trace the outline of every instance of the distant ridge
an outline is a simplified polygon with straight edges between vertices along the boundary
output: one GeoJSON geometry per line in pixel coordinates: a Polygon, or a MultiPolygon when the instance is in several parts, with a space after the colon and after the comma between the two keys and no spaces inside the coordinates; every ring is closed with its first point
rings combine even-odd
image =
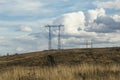
{"type": "Polygon", "coordinates": [[[62,64],[69,65],[75,65],[84,63],[93,64],[120,64],[120,47],[114,47],[110,48],[94,48],[90,49],[92,48],[74,49],[67,49],[61,50],[59,53],[57,50],[53,50],[49,51],[49,50],[34,52],[27,53],[21,54],[17,54],[11,55],[0,57],[0,68],[14,66],[49,66],[49,61],[47,59],[47,55],[52,55],[54,57],[55,61],[57,64],[58,65],[62,64]]]}

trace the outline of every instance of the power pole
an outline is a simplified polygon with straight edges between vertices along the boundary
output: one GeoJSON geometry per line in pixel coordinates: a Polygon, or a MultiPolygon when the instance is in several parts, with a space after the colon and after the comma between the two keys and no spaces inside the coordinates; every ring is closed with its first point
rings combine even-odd
{"type": "Polygon", "coordinates": [[[91,38],[91,48],[93,48],[93,40],[91,38]]]}
{"type": "Polygon", "coordinates": [[[59,30],[58,35],[58,50],[62,49],[61,48],[61,34],[60,36],[61,32],[61,27],[63,27],[63,25],[58,25],[59,30]]]}
{"type": "Polygon", "coordinates": [[[59,37],[61,37],[60,33],[61,35],[60,30],[61,32],[61,27],[65,26],[63,25],[48,25],[44,27],[49,27],[49,45],[48,43],[49,47],[49,50],[51,50],[52,42],[51,29],[51,27],[58,27],[58,50],[62,49],[61,48],[61,38],[59,37]]]}
{"type": "Polygon", "coordinates": [[[49,28],[49,38],[48,47],[49,45],[48,50],[51,50],[52,45],[51,47],[52,42],[51,38],[52,40],[51,36],[52,38],[51,33],[51,26],[49,25],[44,26],[49,28]]]}
{"type": "Polygon", "coordinates": [[[87,49],[88,47],[88,40],[85,40],[85,43],[87,49]]]}

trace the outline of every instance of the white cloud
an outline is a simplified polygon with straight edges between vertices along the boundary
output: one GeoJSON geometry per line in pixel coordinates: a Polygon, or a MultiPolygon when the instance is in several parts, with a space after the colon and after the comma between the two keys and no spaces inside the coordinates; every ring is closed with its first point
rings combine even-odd
{"type": "Polygon", "coordinates": [[[120,0],[109,0],[104,2],[102,1],[97,1],[93,3],[95,5],[99,8],[105,8],[108,9],[106,8],[110,9],[114,9],[119,10],[120,9],[120,5],[118,4],[120,4],[120,0]]]}
{"type": "Polygon", "coordinates": [[[41,37],[37,37],[32,35],[27,34],[29,35],[24,35],[26,36],[22,35],[24,36],[19,36],[15,39],[12,40],[15,41],[16,45],[15,45],[18,49],[19,50],[20,48],[21,51],[18,52],[24,52],[37,51],[47,49],[47,39],[43,38],[41,40],[41,37]],[[21,49],[22,47],[22,50],[21,49]]]}
{"type": "MultiPolygon", "coordinates": [[[[85,16],[84,13],[80,11],[80,12],[68,13],[68,14],[65,14],[57,20],[54,21],[58,21],[59,20],[59,23],[63,24],[65,26],[64,29],[65,31],[64,32],[68,34],[77,34],[78,33],[78,30],[84,30],[84,27],[85,27],[85,16]]],[[[56,23],[56,22],[53,22],[56,23]]],[[[58,22],[57,22],[58,23],[58,22]]]]}
{"type": "Polygon", "coordinates": [[[16,39],[21,40],[25,40],[28,41],[26,40],[30,41],[29,40],[33,41],[37,39],[37,38],[30,35],[20,35],[22,36],[17,36],[16,39]]]}
{"type": "Polygon", "coordinates": [[[120,22],[120,15],[113,15],[112,17],[116,22],[120,22]]]}
{"type": "MultiPolygon", "coordinates": [[[[9,40],[6,38],[0,40],[1,43],[0,43],[2,47],[6,46],[4,47],[11,49],[10,51],[13,52],[28,52],[32,51],[41,50],[47,49],[48,39],[48,33],[45,29],[44,25],[49,24],[63,24],[64,26],[61,31],[61,35],[62,43],[64,43],[64,47],[69,46],[79,47],[84,44],[84,40],[89,40],[94,39],[95,43],[93,44],[98,44],[98,46],[102,44],[106,44],[104,46],[109,42],[110,44],[114,43],[118,44],[120,41],[119,35],[120,33],[120,29],[119,25],[120,21],[119,15],[114,15],[110,16],[106,14],[104,9],[103,8],[99,8],[101,9],[89,10],[85,12],[81,11],[69,13],[64,14],[61,16],[56,18],[43,19],[32,21],[0,21],[0,25],[1,24],[5,26],[10,26],[10,30],[14,27],[12,26],[19,28],[19,31],[30,32],[30,33],[25,34],[21,32],[19,33],[21,34],[14,32],[10,35],[17,34],[17,35],[19,34],[19,36],[15,36],[10,40],[9,40]],[[1,42],[5,40],[8,40],[4,42],[4,45],[3,42],[1,42]],[[12,45],[12,44],[16,44],[17,45],[12,45]],[[16,27],[19,26],[21,26],[20,27],[16,27]],[[22,26],[19,25],[24,25],[22,26]]],[[[53,31],[53,46],[56,46],[57,44],[57,37],[58,35],[56,34],[57,30],[58,29],[55,29],[56,31],[53,31]]],[[[32,11],[32,9],[38,7],[31,4],[27,6],[34,6],[34,7],[30,9],[26,7],[26,9],[28,9],[32,11]]],[[[0,29],[0,31],[3,31],[5,29],[0,29]]],[[[6,31],[10,33],[8,30],[6,31]]],[[[52,30],[54,30],[53,28],[52,30]]]]}
{"type": "Polygon", "coordinates": [[[25,50],[21,47],[18,47],[17,46],[16,51],[22,51],[25,50]]]}
{"type": "Polygon", "coordinates": [[[98,17],[90,26],[88,31],[91,30],[89,31],[94,31],[98,33],[100,32],[101,33],[108,33],[117,32],[117,30],[120,30],[120,25],[119,27],[120,23],[120,22],[115,21],[114,19],[109,16],[101,16],[103,17],[98,17]]]}
{"type": "Polygon", "coordinates": [[[104,9],[100,8],[101,9],[89,10],[86,12],[81,11],[77,12],[69,13],[65,14],[60,17],[56,19],[54,23],[61,24],[65,25],[64,26],[64,33],[69,35],[70,37],[70,35],[75,36],[79,36],[77,35],[81,36],[84,35],[82,36],[87,36],[88,38],[88,34],[90,37],[89,33],[90,34],[94,36],[97,35],[94,33],[108,33],[115,32],[119,30],[120,30],[120,26],[119,28],[120,22],[118,22],[119,18],[118,15],[112,16],[107,16],[104,9]]]}
{"type": "Polygon", "coordinates": [[[2,24],[4,26],[10,26],[8,27],[12,26],[10,27],[14,26],[23,25],[34,26],[34,29],[36,27],[40,27],[45,25],[48,24],[52,24],[53,20],[55,19],[53,18],[48,18],[44,19],[40,19],[29,21],[25,20],[19,21],[10,21],[4,20],[0,20],[0,24],[2,28],[2,24]]]}
{"type": "MultiPolygon", "coordinates": [[[[96,46],[100,46],[101,43],[101,46],[107,46],[108,44],[111,45],[114,43],[116,44],[117,43],[120,41],[118,37],[120,29],[119,15],[113,15],[111,16],[106,14],[106,12],[103,8],[99,8],[101,9],[89,10],[86,12],[81,11],[77,12],[69,13],[65,14],[60,17],[59,17],[53,22],[56,24],[62,24],[64,25],[64,29],[60,32],[63,34],[61,34],[64,45],[64,46],[66,45],[71,46],[69,45],[73,46],[82,45],[84,40],[85,38],[85,40],[89,40],[94,39],[95,43],[95,44],[99,44],[96,46]],[[113,36],[114,35],[118,35],[116,36],[114,36],[114,39],[113,36]],[[114,34],[112,35],[110,34],[114,34]]],[[[53,33],[55,36],[56,34],[55,38],[57,36],[56,32],[55,34],[53,33]]]]}
{"type": "MultiPolygon", "coordinates": [[[[85,31],[89,28],[91,28],[91,27],[94,23],[94,21],[98,19],[100,17],[106,16],[105,11],[104,9],[100,8],[101,9],[89,10],[86,12],[81,11],[77,12],[76,12],[65,14],[60,17],[56,19],[54,23],[61,24],[65,25],[64,26],[64,33],[69,35],[70,37],[70,35],[75,36],[86,36],[87,37],[91,35],[96,36],[96,32],[95,34],[94,31],[90,32],[85,31]]],[[[98,27],[99,29],[98,25],[93,25],[97,28],[98,27]]]]}
{"type": "Polygon", "coordinates": [[[1,2],[2,5],[0,5],[0,13],[3,13],[9,16],[28,16],[41,15],[39,14],[43,15],[49,13],[53,12],[51,11],[53,10],[49,8],[45,8],[46,4],[46,3],[41,2],[43,1],[35,0],[14,0],[8,1],[6,0],[1,2]]]}
{"type": "Polygon", "coordinates": [[[33,31],[32,30],[30,27],[26,26],[20,26],[19,31],[29,32],[33,31]]]}
{"type": "Polygon", "coordinates": [[[86,20],[88,23],[92,23],[93,21],[99,17],[107,15],[105,14],[105,10],[103,8],[99,8],[101,9],[89,10],[87,11],[86,16],[86,20]]]}

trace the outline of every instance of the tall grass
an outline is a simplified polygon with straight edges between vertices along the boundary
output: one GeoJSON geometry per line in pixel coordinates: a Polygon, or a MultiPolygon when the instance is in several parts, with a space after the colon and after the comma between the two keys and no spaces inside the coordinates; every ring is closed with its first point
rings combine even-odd
{"type": "Polygon", "coordinates": [[[84,62],[84,64],[72,66],[63,65],[59,65],[55,67],[37,67],[39,66],[33,67],[20,67],[20,66],[8,68],[2,69],[0,71],[0,80],[120,80],[120,66],[118,65],[97,65],[85,64],[84,62]]]}

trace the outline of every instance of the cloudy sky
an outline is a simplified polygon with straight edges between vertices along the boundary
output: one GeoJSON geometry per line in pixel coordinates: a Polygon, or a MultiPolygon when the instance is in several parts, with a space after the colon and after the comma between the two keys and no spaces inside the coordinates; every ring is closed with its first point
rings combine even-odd
{"type": "MultiPolygon", "coordinates": [[[[120,44],[120,4],[120,0],[0,0],[0,55],[8,53],[14,54],[12,53],[19,53],[35,51],[46,50],[48,47],[48,29],[44,27],[46,26],[44,25],[51,24],[62,24],[65,26],[61,28],[62,42],[62,48],[83,48],[86,41],[90,42],[90,40],[92,40],[94,45],[94,47],[106,47],[119,46],[120,44]]],[[[58,30],[59,29],[56,28],[52,29],[52,31],[53,38],[52,39],[52,47],[56,49],[57,47],[57,34],[58,30]]]]}

